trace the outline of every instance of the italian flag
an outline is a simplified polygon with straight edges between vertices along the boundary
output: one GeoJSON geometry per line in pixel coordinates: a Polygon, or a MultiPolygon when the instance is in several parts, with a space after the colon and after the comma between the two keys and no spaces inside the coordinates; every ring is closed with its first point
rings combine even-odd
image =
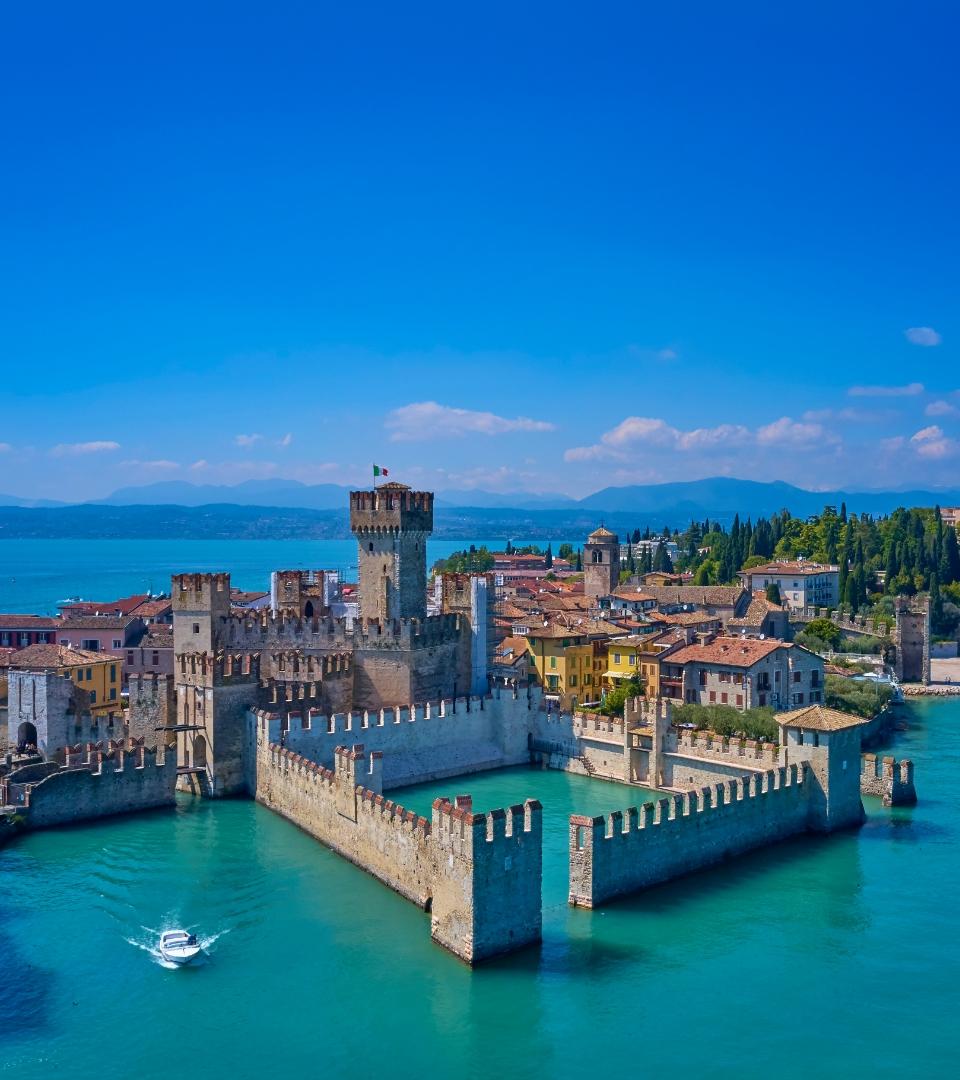
{"type": "Polygon", "coordinates": [[[390,475],[387,468],[379,465],[374,464],[373,467],[373,473],[374,477],[390,475]]]}

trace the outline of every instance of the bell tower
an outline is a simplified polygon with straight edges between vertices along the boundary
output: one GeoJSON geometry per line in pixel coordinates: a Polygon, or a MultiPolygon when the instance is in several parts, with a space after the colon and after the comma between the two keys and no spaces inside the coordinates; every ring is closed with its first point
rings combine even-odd
{"type": "Polygon", "coordinates": [[[358,544],[359,595],[360,618],[384,622],[394,619],[426,619],[426,542],[433,529],[433,493],[414,491],[402,484],[391,482],[369,491],[356,491],[350,493],[350,525],[358,544]]]}
{"type": "Polygon", "coordinates": [[[584,547],[583,562],[585,596],[596,599],[610,595],[619,584],[620,560],[619,536],[601,526],[589,535],[584,547]]]}

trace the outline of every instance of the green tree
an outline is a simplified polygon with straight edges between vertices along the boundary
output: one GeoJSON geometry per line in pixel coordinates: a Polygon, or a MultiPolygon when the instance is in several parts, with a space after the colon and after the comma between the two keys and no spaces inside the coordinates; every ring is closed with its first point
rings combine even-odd
{"type": "Polygon", "coordinates": [[[806,633],[827,643],[832,649],[836,649],[840,644],[842,633],[839,627],[829,619],[819,618],[808,623],[805,629],[806,633]]]}
{"type": "Polygon", "coordinates": [[[766,588],[766,599],[770,602],[778,605],[782,605],[782,599],[779,584],[776,582],[771,582],[766,588]]]}

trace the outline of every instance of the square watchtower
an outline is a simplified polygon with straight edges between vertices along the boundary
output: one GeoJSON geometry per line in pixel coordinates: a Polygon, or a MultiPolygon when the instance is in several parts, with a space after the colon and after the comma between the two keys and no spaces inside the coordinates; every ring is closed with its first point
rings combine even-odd
{"type": "Polygon", "coordinates": [[[382,621],[391,619],[426,618],[426,542],[433,529],[433,493],[414,491],[405,485],[392,482],[370,491],[355,491],[350,493],[350,525],[358,544],[359,604],[361,618],[382,621]]]}

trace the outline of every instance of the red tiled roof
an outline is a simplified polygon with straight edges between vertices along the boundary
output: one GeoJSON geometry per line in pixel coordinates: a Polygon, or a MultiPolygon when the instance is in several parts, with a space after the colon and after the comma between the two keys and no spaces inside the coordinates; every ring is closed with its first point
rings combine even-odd
{"type": "Polygon", "coordinates": [[[62,614],[70,616],[115,615],[128,615],[142,604],[152,599],[151,594],[138,594],[108,602],[84,601],[60,605],[62,614]]]}
{"type": "Polygon", "coordinates": [[[21,669],[58,669],[64,667],[82,666],[109,661],[113,663],[117,662],[116,657],[108,653],[97,653],[55,644],[35,644],[18,651],[10,657],[9,667],[21,669]]]}
{"type": "Polygon", "coordinates": [[[784,642],[774,639],[764,640],[734,637],[719,637],[705,646],[700,644],[686,646],[671,656],[671,663],[682,665],[691,662],[718,664],[733,667],[750,667],[784,646],[784,642]]]}
{"type": "Polygon", "coordinates": [[[743,575],[771,574],[778,575],[812,576],[832,572],[839,572],[839,567],[835,565],[814,563],[806,561],[775,561],[741,571],[743,575]]]}
{"type": "Polygon", "coordinates": [[[59,624],[59,619],[47,616],[11,614],[0,614],[0,629],[9,630],[34,630],[55,629],[59,624]]]}

